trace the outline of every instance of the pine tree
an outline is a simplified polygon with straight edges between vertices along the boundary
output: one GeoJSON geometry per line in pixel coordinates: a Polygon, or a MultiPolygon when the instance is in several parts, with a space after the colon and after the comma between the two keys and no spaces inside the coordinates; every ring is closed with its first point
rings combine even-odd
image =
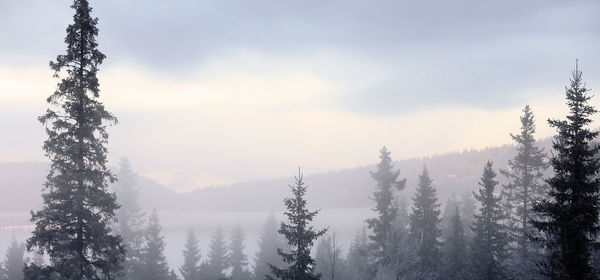
{"type": "Polygon", "coordinates": [[[468,279],[467,266],[467,251],[463,222],[457,206],[456,207],[450,221],[448,233],[448,237],[445,241],[445,257],[443,273],[443,279],[450,280],[464,280],[468,279]]]}
{"type": "Polygon", "coordinates": [[[535,229],[530,225],[530,221],[535,213],[532,209],[534,204],[538,203],[547,196],[547,189],[542,177],[549,165],[543,160],[546,156],[543,150],[537,146],[534,138],[535,128],[534,116],[529,106],[526,106],[523,110],[523,116],[521,116],[521,132],[517,135],[510,134],[517,146],[517,154],[513,159],[508,161],[508,170],[500,171],[508,178],[510,183],[504,185],[502,194],[504,201],[505,209],[513,209],[506,214],[510,224],[515,224],[515,227],[508,227],[511,238],[517,242],[519,254],[525,258],[531,246],[528,236],[533,236],[535,229]]]}
{"type": "Polygon", "coordinates": [[[193,230],[189,230],[187,238],[185,244],[185,248],[183,252],[184,259],[184,263],[179,270],[182,276],[183,280],[198,280],[200,277],[200,250],[198,247],[198,241],[195,233],[193,230]]]}
{"type": "Polygon", "coordinates": [[[45,125],[48,138],[44,143],[43,149],[51,161],[51,165],[44,188],[42,209],[32,213],[31,221],[35,223],[35,228],[27,244],[28,251],[46,252],[50,259],[50,265],[41,268],[33,264],[27,266],[26,279],[39,277],[69,279],[112,279],[119,273],[124,255],[120,237],[112,235],[110,226],[115,217],[114,211],[118,208],[115,195],[107,191],[107,184],[116,180],[106,166],[107,123],[116,123],[116,118],[105,110],[104,106],[99,100],[99,85],[97,77],[98,67],[106,57],[97,48],[96,38],[98,34],[97,19],[90,16],[91,8],[87,0],[74,0],[72,7],[75,11],[74,22],[67,27],[67,35],[65,39],[67,46],[66,54],[58,56],[50,65],[57,78],[64,77],[58,84],[57,89],[47,100],[51,107],[38,119],[45,125]]]}
{"type": "Polygon", "coordinates": [[[232,233],[231,239],[231,243],[229,247],[229,254],[228,259],[231,269],[232,267],[230,280],[250,280],[251,275],[247,268],[248,264],[248,259],[243,251],[245,246],[244,243],[245,237],[242,228],[237,224],[232,233]]]}
{"type": "Polygon", "coordinates": [[[472,248],[472,263],[475,279],[489,280],[502,279],[506,279],[506,269],[504,265],[507,255],[508,236],[502,222],[505,217],[500,206],[501,198],[494,195],[494,190],[498,183],[495,179],[496,175],[491,162],[489,160],[484,169],[478,192],[474,194],[476,200],[480,202],[481,206],[479,213],[475,215],[472,229],[474,233],[472,248]]]}
{"type": "Polygon", "coordinates": [[[219,226],[213,235],[208,254],[208,259],[201,267],[201,271],[202,279],[213,280],[217,280],[224,279],[225,275],[225,271],[227,268],[227,248],[224,239],[224,234],[221,228],[219,226]]]}
{"type": "Polygon", "coordinates": [[[3,264],[3,268],[6,280],[23,280],[24,276],[23,270],[25,262],[24,257],[24,253],[26,248],[25,244],[20,243],[16,241],[15,237],[13,236],[12,240],[7,250],[5,259],[3,264]]]}
{"type": "Polygon", "coordinates": [[[326,234],[319,242],[318,241],[315,259],[316,263],[316,271],[321,275],[323,280],[334,280],[338,279],[343,280],[348,278],[345,273],[346,266],[342,254],[342,250],[339,238],[336,232],[326,234]]]}
{"type": "Polygon", "coordinates": [[[145,241],[141,265],[142,269],[139,280],[166,280],[169,276],[169,269],[164,252],[165,247],[166,245],[163,237],[161,233],[162,227],[156,210],[153,210],[149,217],[148,224],[144,237],[145,241]]]}
{"type": "Polygon", "coordinates": [[[582,73],[577,66],[573,72],[570,87],[566,89],[566,96],[569,113],[566,120],[549,120],[549,124],[557,129],[558,133],[553,142],[553,148],[557,153],[551,157],[551,163],[554,170],[554,176],[547,180],[550,190],[550,198],[533,207],[540,216],[533,224],[544,236],[544,243],[548,258],[546,263],[545,276],[550,279],[595,279],[591,266],[591,256],[592,248],[598,244],[596,238],[600,229],[598,220],[600,179],[597,174],[600,167],[600,160],[596,157],[600,146],[590,143],[598,136],[598,132],[590,130],[591,117],[598,111],[588,103],[592,96],[588,95],[588,90],[582,82],[582,73]]]}
{"type": "Polygon", "coordinates": [[[469,243],[473,236],[472,228],[471,230],[472,223],[474,219],[475,213],[477,208],[475,200],[473,198],[473,192],[464,192],[461,197],[461,205],[464,230],[465,230],[465,237],[469,243]]]}
{"type": "Polygon", "coordinates": [[[369,270],[369,251],[367,234],[365,228],[357,233],[352,242],[349,248],[347,257],[348,269],[348,275],[349,279],[354,280],[371,280],[371,274],[369,270]]]}
{"type": "Polygon", "coordinates": [[[127,280],[138,279],[141,272],[142,252],[143,248],[144,230],[143,226],[144,216],[138,204],[138,190],[134,187],[137,183],[137,175],[132,171],[130,163],[127,158],[121,158],[119,163],[120,168],[117,174],[118,181],[115,186],[115,190],[120,207],[116,212],[117,222],[114,226],[114,231],[122,237],[123,243],[126,250],[126,255],[123,264],[123,273],[122,278],[127,280]]]}
{"type": "Polygon", "coordinates": [[[398,181],[399,171],[394,171],[390,153],[385,146],[380,151],[380,162],[377,166],[377,172],[371,172],[371,177],[377,182],[377,186],[374,192],[374,199],[376,203],[375,211],[378,217],[367,219],[367,226],[373,233],[369,236],[376,266],[383,266],[388,265],[394,262],[393,257],[395,253],[391,251],[393,241],[397,243],[396,236],[399,234],[395,232],[393,225],[397,215],[397,209],[393,202],[394,200],[394,189],[399,191],[404,189],[406,183],[406,179],[398,181]]]}
{"type": "Polygon", "coordinates": [[[442,240],[448,240],[449,236],[452,231],[452,220],[455,214],[455,209],[460,208],[461,204],[456,198],[454,191],[444,205],[444,211],[442,212],[441,225],[442,232],[441,237],[442,235],[442,240]]]}
{"type": "Polygon", "coordinates": [[[253,272],[253,279],[258,280],[264,280],[267,274],[272,276],[269,267],[269,263],[277,267],[282,267],[284,263],[277,253],[277,248],[287,249],[281,237],[277,232],[278,228],[278,223],[274,215],[270,215],[265,222],[263,228],[258,244],[258,250],[255,257],[255,266],[253,272]]]}
{"type": "Polygon", "coordinates": [[[436,275],[438,271],[441,262],[440,257],[440,244],[439,239],[441,235],[441,230],[439,229],[440,217],[440,206],[437,202],[437,196],[436,191],[432,185],[433,182],[429,176],[427,169],[424,166],[422,174],[419,177],[419,181],[415,196],[413,200],[412,212],[410,216],[411,238],[418,247],[417,255],[418,257],[418,271],[432,275],[436,275]]]}
{"type": "MultiPolygon", "coordinates": [[[[285,215],[289,222],[282,222],[278,232],[285,237],[288,243],[292,248],[289,253],[285,252],[279,247],[278,252],[282,259],[289,266],[285,268],[280,268],[270,264],[272,274],[277,278],[283,280],[319,280],[321,276],[315,273],[315,261],[311,256],[311,247],[318,238],[326,233],[327,229],[317,230],[310,224],[319,211],[311,211],[307,209],[307,202],[304,197],[308,188],[303,181],[303,176],[300,172],[295,178],[295,184],[290,186],[293,196],[283,200],[286,207],[285,215]]],[[[274,279],[270,275],[266,279],[274,279]]]]}

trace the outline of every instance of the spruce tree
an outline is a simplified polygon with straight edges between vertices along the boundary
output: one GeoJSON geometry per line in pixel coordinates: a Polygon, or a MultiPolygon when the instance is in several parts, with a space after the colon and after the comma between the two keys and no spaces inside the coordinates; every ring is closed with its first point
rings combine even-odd
{"type": "Polygon", "coordinates": [[[43,149],[52,163],[44,187],[42,210],[32,212],[32,221],[36,226],[27,244],[28,251],[46,252],[50,260],[49,266],[41,267],[31,264],[26,268],[26,278],[54,278],[83,280],[90,279],[114,279],[121,269],[124,252],[120,237],[111,234],[111,225],[115,217],[114,211],[118,208],[115,195],[107,191],[107,184],[116,180],[106,166],[107,124],[116,123],[116,118],[105,110],[104,106],[99,100],[99,84],[96,76],[99,66],[106,57],[97,49],[98,19],[91,16],[91,8],[87,0],[74,0],[72,7],[75,11],[74,22],[68,26],[65,41],[67,49],[65,54],[57,56],[56,61],[49,62],[51,69],[55,71],[54,76],[61,79],[55,91],[47,100],[51,107],[39,119],[46,127],[48,138],[43,145],[43,149]]]}
{"type": "Polygon", "coordinates": [[[505,218],[501,206],[501,197],[494,195],[495,188],[499,182],[495,180],[496,174],[493,169],[492,162],[488,161],[484,169],[478,192],[474,194],[475,198],[481,205],[478,214],[475,215],[472,229],[474,233],[471,256],[474,279],[490,280],[501,279],[506,279],[506,269],[504,263],[507,257],[507,252],[508,238],[505,227],[502,223],[505,218]]]}
{"type": "Polygon", "coordinates": [[[147,227],[144,238],[145,238],[145,245],[143,250],[142,263],[141,265],[142,269],[139,280],[161,280],[168,279],[170,274],[164,251],[166,245],[161,232],[162,228],[157,212],[154,209],[150,214],[147,227]]]}
{"type": "Polygon", "coordinates": [[[348,275],[349,279],[354,280],[371,280],[371,275],[369,265],[370,261],[369,256],[369,251],[367,234],[365,228],[357,233],[352,242],[349,248],[347,258],[348,271],[348,275]]]}
{"type": "Polygon", "coordinates": [[[503,186],[503,192],[502,192],[504,208],[510,211],[504,211],[507,215],[509,235],[515,241],[518,246],[517,253],[523,258],[527,258],[528,253],[531,249],[532,245],[529,237],[534,236],[535,230],[531,224],[531,220],[534,216],[533,205],[539,202],[547,196],[547,187],[542,177],[548,165],[544,160],[546,156],[543,150],[536,145],[536,141],[534,137],[535,127],[534,115],[529,106],[525,106],[521,120],[521,133],[516,135],[510,134],[516,144],[517,154],[513,159],[508,161],[508,170],[502,170],[501,173],[505,175],[510,182],[503,186]]]}
{"type": "Polygon", "coordinates": [[[597,131],[590,130],[591,118],[597,111],[589,102],[592,96],[588,94],[588,90],[582,80],[582,73],[577,66],[573,72],[570,87],[566,88],[566,96],[569,113],[566,120],[549,120],[549,124],[557,129],[558,135],[554,137],[553,148],[556,152],[551,159],[551,163],[554,170],[554,176],[547,180],[550,189],[549,198],[534,206],[534,210],[541,216],[534,222],[534,226],[542,232],[543,240],[547,254],[547,259],[543,273],[548,279],[596,279],[591,266],[591,254],[593,247],[598,245],[596,238],[600,229],[598,220],[600,179],[598,172],[600,165],[600,161],[596,156],[599,150],[599,146],[591,143],[598,135],[597,131]]]}
{"type": "Polygon", "coordinates": [[[441,262],[440,257],[440,244],[439,239],[441,235],[441,230],[439,229],[440,217],[440,206],[437,202],[437,196],[436,191],[432,185],[433,182],[429,176],[427,169],[424,166],[422,174],[419,177],[419,181],[413,202],[412,211],[410,218],[411,239],[418,248],[417,254],[418,258],[418,271],[432,275],[437,274],[441,262]]]}
{"type": "MultiPolygon", "coordinates": [[[[320,275],[315,272],[315,261],[311,255],[311,247],[318,238],[326,233],[327,229],[317,230],[310,224],[319,211],[311,211],[307,209],[307,202],[304,197],[307,191],[307,187],[303,181],[303,176],[299,169],[299,175],[295,177],[295,184],[290,186],[292,193],[292,197],[283,199],[286,210],[284,213],[289,222],[282,222],[278,232],[284,236],[291,248],[289,253],[278,247],[278,253],[288,267],[280,268],[270,264],[271,272],[277,279],[286,280],[316,280],[320,279],[320,275]]],[[[267,280],[275,277],[267,276],[267,280]]]]}
{"type": "Polygon", "coordinates": [[[395,253],[391,251],[392,243],[397,242],[396,237],[398,234],[393,227],[393,223],[396,219],[397,213],[397,209],[393,202],[394,200],[394,190],[402,191],[405,187],[406,179],[398,180],[399,170],[393,170],[393,164],[389,152],[385,146],[380,151],[380,162],[378,163],[376,172],[371,172],[371,177],[378,183],[374,192],[374,199],[376,203],[374,210],[378,217],[367,219],[367,226],[372,231],[372,235],[369,235],[373,254],[375,259],[375,266],[385,266],[394,262],[395,253]]]}
{"type": "Polygon", "coordinates": [[[464,192],[461,196],[461,210],[463,221],[464,228],[465,232],[465,237],[469,243],[473,236],[472,228],[471,228],[474,218],[477,207],[476,202],[473,198],[473,192],[464,192]]]}
{"type": "Polygon", "coordinates": [[[244,243],[245,238],[244,233],[242,229],[238,224],[233,230],[231,238],[231,242],[229,247],[229,251],[228,260],[231,267],[232,268],[231,273],[230,280],[250,280],[251,275],[247,268],[248,264],[248,259],[243,250],[245,246],[244,243]]]}
{"type": "Polygon", "coordinates": [[[468,279],[467,266],[467,250],[463,223],[458,207],[455,207],[454,214],[450,219],[448,234],[448,236],[445,242],[445,259],[442,272],[443,279],[452,280],[464,280],[468,279]]]}
{"type": "Polygon", "coordinates": [[[224,279],[225,275],[224,273],[227,268],[227,248],[224,239],[224,234],[221,228],[219,226],[213,235],[208,254],[208,259],[201,267],[201,271],[202,279],[213,280],[217,280],[224,279]]]}
{"type": "MultiPolygon", "coordinates": [[[[452,230],[452,220],[455,214],[455,210],[461,206],[459,201],[457,200],[454,191],[444,205],[444,211],[442,212],[441,225],[442,235],[442,240],[447,240],[452,230]]],[[[462,222],[462,217],[461,220],[462,222]]]]}
{"type": "Polygon", "coordinates": [[[258,250],[255,257],[255,264],[253,272],[253,279],[258,280],[264,280],[267,275],[271,275],[271,272],[269,268],[269,263],[277,267],[282,267],[284,263],[277,253],[277,248],[287,249],[281,237],[277,232],[278,228],[278,223],[274,215],[271,214],[264,223],[261,235],[258,242],[258,250]]]}
{"type": "Polygon", "coordinates": [[[184,263],[179,270],[182,276],[183,280],[198,280],[200,277],[200,250],[198,247],[198,241],[195,233],[193,230],[189,230],[187,238],[185,244],[185,248],[183,252],[184,259],[184,263]]]}
{"type": "Polygon", "coordinates": [[[5,259],[2,265],[3,271],[5,275],[4,279],[9,280],[22,280],[24,277],[23,269],[25,264],[24,253],[26,248],[25,244],[19,243],[13,235],[12,240],[7,250],[5,259]]]}
{"type": "Polygon", "coordinates": [[[127,280],[137,279],[141,271],[142,254],[144,237],[144,227],[143,229],[144,216],[138,204],[138,192],[135,186],[137,183],[137,176],[132,170],[128,158],[121,158],[119,164],[120,168],[117,174],[118,182],[114,187],[120,207],[116,212],[117,222],[114,226],[114,231],[122,237],[122,242],[126,252],[125,259],[123,263],[123,274],[121,278],[127,280]]]}

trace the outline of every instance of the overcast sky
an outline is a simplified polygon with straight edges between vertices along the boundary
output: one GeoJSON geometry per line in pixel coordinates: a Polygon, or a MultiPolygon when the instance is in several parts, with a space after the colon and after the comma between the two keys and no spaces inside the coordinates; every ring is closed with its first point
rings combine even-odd
{"type": "MultiPolygon", "coordinates": [[[[483,1],[477,0],[371,1],[292,1],[102,0],[92,1],[93,15],[99,18],[100,48],[108,57],[100,69],[101,98],[109,110],[118,115],[120,124],[110,129],[109,160],[116,165],[120,156],[129,156],[136,171],[180,191],[211,185],[293,175],[298,165],[310,173],[376,163],[380,147],[387,145],[395,159],[511,143],[509,133],[518,131],[520,110],[529,103],[537,117],[539,137],[553,135],[546,123],[547,118],[564,116],[563,92],[577,57],[588,85],[596,95],[600,86],[600,1],[483,1]]],[[[45,161],[40,145],[45,138],[42,127],[36,120],[46,107],[45,100],[57,84],[47,63],[64,50],[65,29],[72,19],[71,2],[64,0],[0,0],[0,161],[45,161]]],[[[592,99],[595,106],[600,107],[600,100],[592,99]]]]}

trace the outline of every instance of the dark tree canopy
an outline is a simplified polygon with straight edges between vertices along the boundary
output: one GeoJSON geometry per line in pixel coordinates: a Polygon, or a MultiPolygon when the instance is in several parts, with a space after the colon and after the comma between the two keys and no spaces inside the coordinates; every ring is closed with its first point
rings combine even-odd
{"type": "Polygon", "coordinates": [[[200,250],[198,247],[198,241],[194,230],[189,230],[187,238],[185,244],[185,248],[183,252],[184,259],[184,263],[179,270],[182,276],[183,280],[196,280],[200,278],[200,250]]]}
{"type": "Polygon", "coordinates": [[[504,263],[507,257],[507,252],[508,238],[505,227],[502,223],[505,217],[500,205],[501,197],[494,195],[495,188],[499,182],[495,180],[496,174],[490,161],[489,160],[484,169],[478,192],[473,194],[481,206],[479,213],[475,215],[472,229],[474,233],[471,254],[473,273],[474,279],[495,280],[506,279],[506,269],[504,263]]]}
{"type": "Polygon", "coordinates": [[[166,244],[162,235],[162,227],[156,210],[153,210],[149,217],[148,223],[144,237],[145,241],[144,244],[141,268],[142,266],[141,275],[136,279],[145,280],[163,280],[169,278],[169,268],[164,251],[166,244]]]}
{"type": "Polygon", "coordinates": [[[32,220],[35,224],[35,228],[27,244],[28,249],[46,253],[51,260],[47,267],[37,267],[34,263],[27,267],[26,277],[39,277],[69,279],[112,279],[119,273],[124,255],[120,237],[111,234],[111,224],[114,220],[117,207],[115,195],[107,191],[107,184],[116,180],[106,166],[107,124],[116,123],[116,118],[105,110],[104,106],[99,100],[99,83],[97,77],[98,67],[106,57],[97,48],[98,20],[90,15],[91,9],[87,0],[75,0],[72,7],[75,11],[74,22],[68,26],[65,41],[67,49],[65,54],[57,56],[56,61],[50,62],[50,66],[55,72],[54,76],[61,79],[56,90],[47,100],[51,107],[38,119],[45,125],[48,138],[44,143],[43,150],[52,163],[44,187],[42,210],[32,212],[32,220]]]}
{"type": "Polygon", "coordinates": [[[418,270],[422,272],[431,273],[437,273],[441,263],[440,256],[440,244],[439,239],[441,235],[441,231],[439,227],[441,210],[439,210],[440,204],[437,203],[437,194],[435,189],[432,185],[433,181],[430,177],[426,167],[424,167],[422,173],[419,177],[418,185],[413,201],[412,211],[410,217],[411,240],[418,246],[417,257],[418,255],[418,270]]]}
{"type": "Polygon", "coordinates": [[[551,164],[554,170],[554,176],[547,180],[550,190],[549,194],[550,198],[544,200],[533,208],[542,216],[534,222],[534,226],[543,233],[543,242],[548,256],[543,273],[548,279],[596,279],[592,271],[590,259],[593,247],[597,245],[596,237],[600,229],[598,222],[600,180],[598,173],[600,162],[596,156],[599,150],[599,146],[591,143],[598,135],[597,131],[590,130],[591,118],[597,112],[595,108],[589,104],[591,97],[582,80],[582,72],[576,67],[572,74],[571,84],[566,90],[566,97],[569,113],[566,120],[549,120],[549,124],[557,130],[558,134],[554,137],[553,146],[556,153],[551,157],[551,164]]]}
{"type": "Polygon", "coordinates": [[[455,207],[454,212],[450,220],[448,236],[445,242],[445,259],[442,271],[443,276],[442,279],[453,280],[464,280],[468,279],[467,243],[465,238],[463,222],[459,212],[458,207],[455,207]]]}
{"type": "MultiPolygon", "coordinates": [[[[292,197],[283,199],[286,210],[284,213],[288,221],[281,223],[279,233],[284,236],[291,248],[289,253],[278,247],[278,253],[287,266],[283,268],[270,264],[271,271],[275,278],[283,280],[316,280],[320,279],[320,275],[315,272],[315,261],[311,255],[311,247],[318,238],[326,233],[327,229],[317,230],[310,224],[319,211],[312,211],[308,210],[305,196],[307,188],[303,181],[303,176],[300,172],[295,178],[295,184],[290,186],[292,193],[292,197]]],[[[268,276],[267,279],[273,279],[274,277],[268,276]]]]}
{"type": "Polygon", "coordinates": [[[225,237],[222,229],[218,227],[212,236],[211,242],[207,256],[208,260],[201,265],[201,273],[202,279],[207,279],[214,280],[223,279],[225,276],[225,271],[228,267],[227,263],[227,247],[225,243],[225,237]]]}
{"type": "Polygon", "coordinates": [[[229,251],[228,260],[231,267],[231,273],[230,280],[248,280],[252,277],[248,269],[248,258],[244,252],[245,243],[245,237],[244,232],[238,223],[233,230],[231,237],[231,242],[229,247],[229,251]]]}
{"type": "Polygon", "coordinates": [[[398,180],[399,170],[393,170],[393,164],[389,152],[385,146],[380,151],[380,161],[377,166],[377,171],[371,173],[371,177],[377,182],[377,186],[374,192],[374,199],[376,203],[375,211],[378,217],[367,219],[367,227],[372,231],[372,235],[369,235],[372,249],[377,265],[387,265],[393,262],[392,257],[394,254],[389,250],[393,247],[391,243],[396,241],[396,234],[393,225],[397,215],[397,208],[394,204],[394,190],[404,190],[407,179],[398,180]]]}

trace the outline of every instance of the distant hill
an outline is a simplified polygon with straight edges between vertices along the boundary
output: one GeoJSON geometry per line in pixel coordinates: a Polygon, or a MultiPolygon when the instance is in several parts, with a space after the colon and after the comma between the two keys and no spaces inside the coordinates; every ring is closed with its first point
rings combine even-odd
{"type": "MultiPolygon", "coordinates": [[[[226,186],[209,187],[182,194],[176,193],[149,179],[141,177],[138,186],[142,207],[146,209],[156,208],[160,210],[250,211],[274,211],[282,208],[282,197],[288,195],[288,185],[293,181],[292,177],[249,182],[241,182],[226,186]]],[[[401,178],[407,178],[407,189],[402,192],[403,197],[411,197],[418,177],[424,165],[426,165],[437,189],[442,203],[453,193],[459,195],[476,189],[484,165],[488,159],[493,161],[496,169],[506,167],[507,160],[515,156],[514,146],[505,145],[500,147],[492,147],[480,150],[468,150],[426,157],[396,161],[394,166],[399,169],[401,178]]],[[[373,207],[371,197],[375,183],[368,173],[376,168],[372,165],[365,166],[318,174],[306,174],[305,181],[309,186],[308,198],[312,208],[373,207]]],[[[0,164],[0,213],[13,212],[21,212],[39,208],[41,200],[40,193],[48,168],[48,163],[32,162],[16,163],[6,162],[0,164]]],[[[549,150],[550,140],[546,139],[539,144],[549,150]]],[[[372,158],[375,163],[379,154],[375,150],[372,158]]]]}

